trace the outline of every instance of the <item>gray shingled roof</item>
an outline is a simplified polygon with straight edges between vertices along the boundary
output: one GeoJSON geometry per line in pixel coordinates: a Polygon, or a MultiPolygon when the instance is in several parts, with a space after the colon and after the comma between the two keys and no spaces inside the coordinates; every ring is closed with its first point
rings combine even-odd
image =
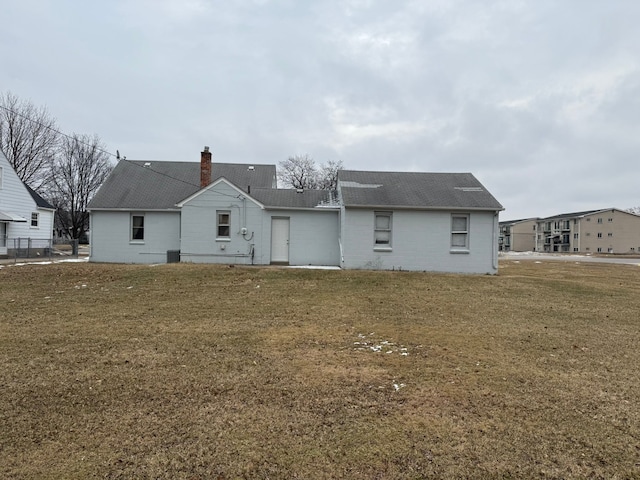
{"type": "MultiPolygon", "coordinates": [[[[157,162],[121,160],[116,166],[90,203],[88,209],[138,209],[155,210],[174,209],[176,204],[200,190],[200,162],[157,162]]],[[[253,170],[249,169],[250,164],[212,163],[212,182],[222,176],[244,191],[250,188],[268,188],[273,186],[276,173],[275,165],[263,165],[253,164],[253,170]]]]}
{"type": "Polygon", "coordinates": [[[299,192],[294,189],[268,189],[264,188],[256,189],[251,188],[251,197],[252,197],[267,207],[292,208],[313,208],[319,206],[337,206],[333,201],[335,196],[334,192],[323,190],[306,190],[299,192]]]}
{"type": "Polygon", "coordinates": [[[342,200],[346,207],[378,207],[419,208],[448,208],[502,210],[502,206],[471,173],[425,173],[403,172],[384,172],[340,170],[338,176],[342,200]]]}

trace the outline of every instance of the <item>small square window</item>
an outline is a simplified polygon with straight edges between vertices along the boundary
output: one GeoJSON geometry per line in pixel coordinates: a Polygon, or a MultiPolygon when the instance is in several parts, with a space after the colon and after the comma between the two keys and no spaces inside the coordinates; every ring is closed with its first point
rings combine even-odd
{"type": "Polygon", "coordinates": [[[33,212],[31,215],[31,221],[30,223],[31,227],[36,228],[38,227],[39,223],[39,213],[37,212],[33,212]]]}
{"type": "Polygon", "coordinates": [[[609,232],[608,235],[608,237],[613,237],[613,233],[611,232],[609,232]]]}
{"type": "Polygon", "coordinates": [[[602,238],[602,234],[600,231],[597,235],[598,238],[602,238]]]}
{"type": "Polygon", "coordinates": [[[131,240],[144,240],[144,215],[132,215],[131,220],[132,229],[131,232],[131,240]]]}

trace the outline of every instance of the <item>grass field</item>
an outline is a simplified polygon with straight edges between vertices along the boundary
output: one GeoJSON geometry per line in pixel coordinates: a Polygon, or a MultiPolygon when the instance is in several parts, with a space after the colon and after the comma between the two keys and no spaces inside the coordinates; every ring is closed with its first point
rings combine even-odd
{"type": "Polygon", "coordinates": [[[239,478],[640,478],[640,267],[567,263],[503,262],[498,276],[468,276],[399,272],[330,271],[181,265],[139,266],[88,264],[30,265],[0,268],[0,477],[25,479],[124,478],[230,479],[239,478]]]}

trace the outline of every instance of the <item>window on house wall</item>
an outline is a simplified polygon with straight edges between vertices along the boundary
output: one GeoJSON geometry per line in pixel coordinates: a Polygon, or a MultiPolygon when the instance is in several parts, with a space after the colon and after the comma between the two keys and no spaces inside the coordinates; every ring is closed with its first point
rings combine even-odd
{"type": "Polygon", "coordinates": [[[216,230],[217,238],[230,238],[230,211],[217,211],[217,221],[216,230]]]}
{"type": "Polygon", "coordinates": [[[39,226],[39,213],[37,212],[33,212],[31,215],[31,221],[30,223],[31,227],[36,228],[39,226]]]}
{"type": "Polygon", "coordinates": [[[132,215],[131,220],[132,229],[131,230],[131,240],[144,240],[144,222],[145,218],[144,215],[132,215]]]}
{"type": "Polygon", "coordinates": [[[469,249],[469,215],[457,215],[452,215],[451,246],[454,249],[469,249]]]}
{"type": "Polygon", "coordinates": [[[374,242],[374,247],[391,247],[392,221],[392,216],[391,212],[375,212],[374,242]]]}

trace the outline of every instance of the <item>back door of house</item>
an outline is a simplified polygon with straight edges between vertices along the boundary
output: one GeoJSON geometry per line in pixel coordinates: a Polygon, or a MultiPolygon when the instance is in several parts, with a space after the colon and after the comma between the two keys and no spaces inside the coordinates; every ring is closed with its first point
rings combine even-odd
{"type": "Polygon", "coordinates": [[[271,230],[271,263],[285,264],[289,262],[289,237],[290,227],[289,218],[281,217],[272,217],[271,230]]]}

